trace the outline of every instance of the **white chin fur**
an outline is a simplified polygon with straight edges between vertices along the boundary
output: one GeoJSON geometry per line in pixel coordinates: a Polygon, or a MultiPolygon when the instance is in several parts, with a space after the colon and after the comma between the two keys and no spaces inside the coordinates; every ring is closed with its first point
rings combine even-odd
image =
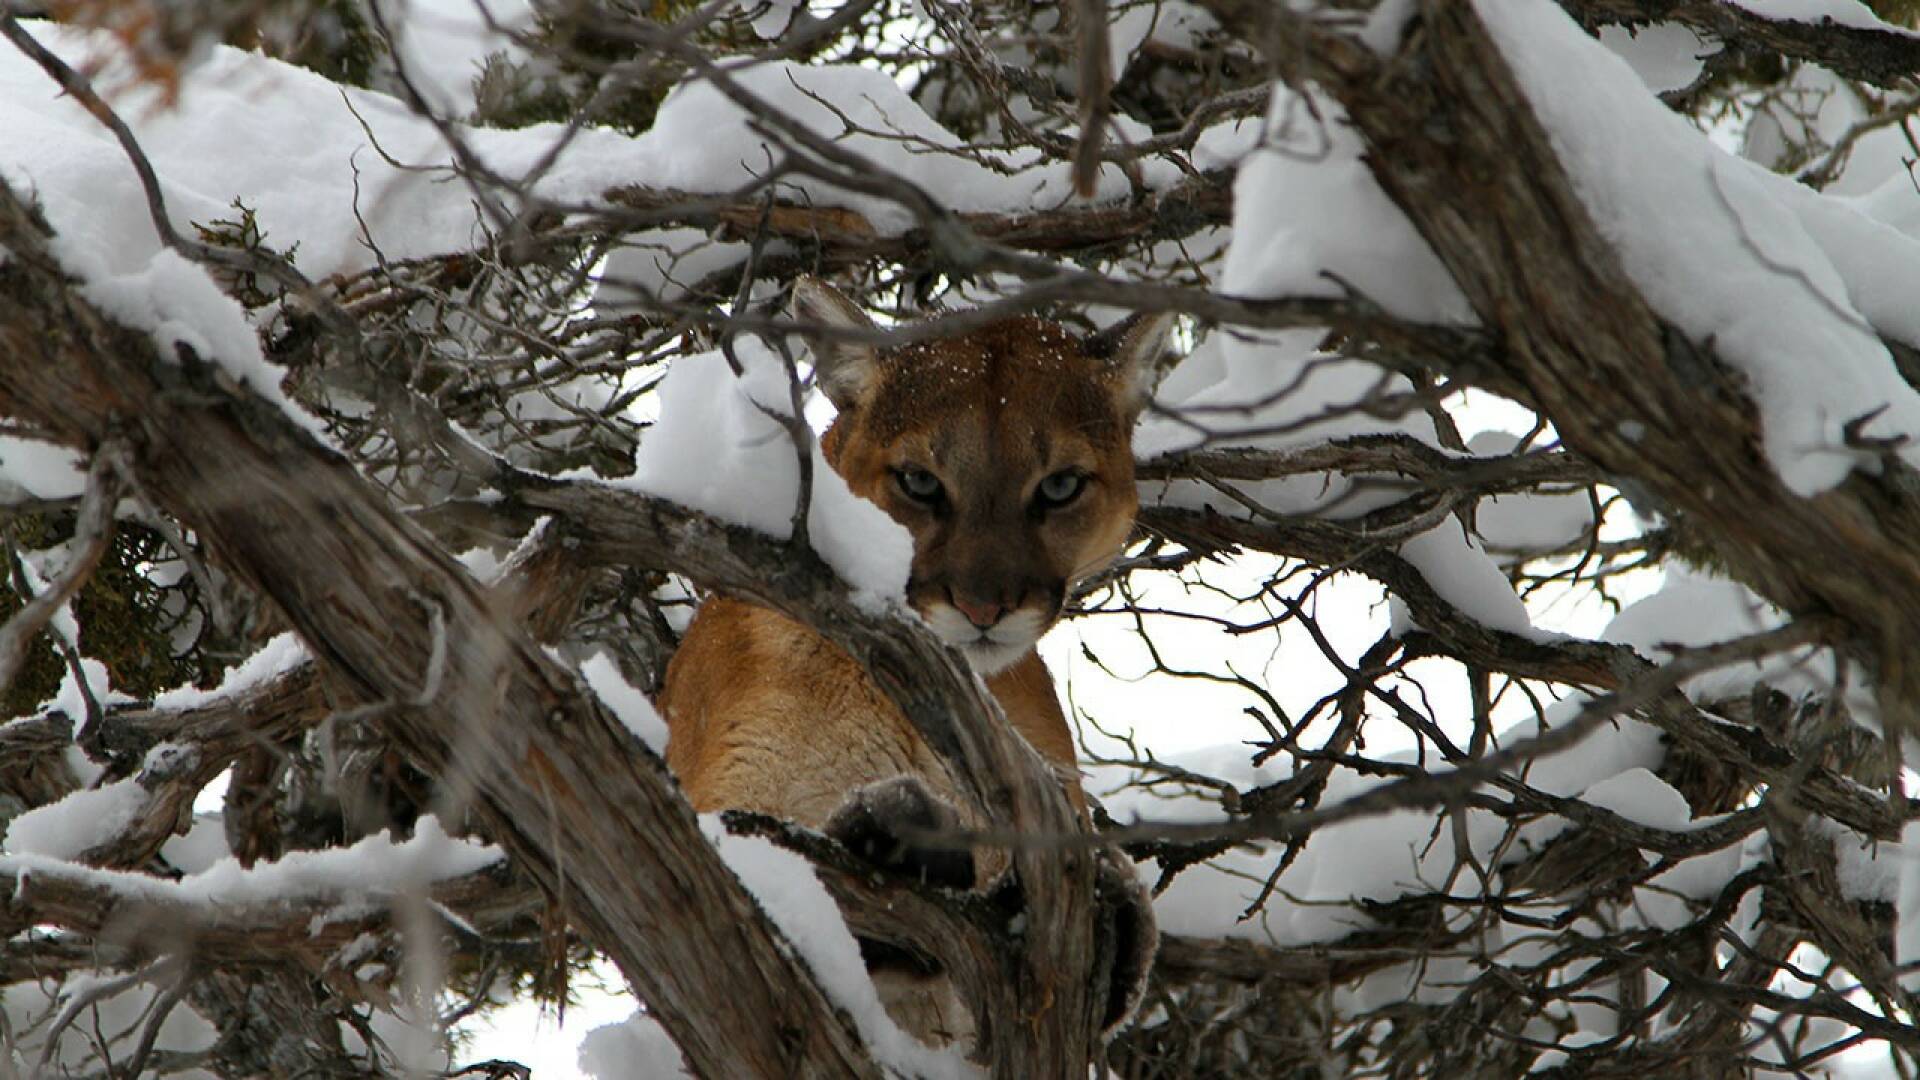
{"type": "Polygon", "coordinates": [[[1017,611],[1003,619],[984,635],[956,608],[942,603],[923,615],[929,626],[942,641],[962,652],[976,672],[984,676],[992,676],[1010,667],[1032,649],[1045,627],[1038,614],[1026,611],[1017,611]]]}
{"type": "Polygon", "coordinates": [[[985,676],[992,676],[1010,667],[1029,651],[1031,646],[1004,645],[988,642],[959,646],[960,650],[978,674],[985,676]]]}

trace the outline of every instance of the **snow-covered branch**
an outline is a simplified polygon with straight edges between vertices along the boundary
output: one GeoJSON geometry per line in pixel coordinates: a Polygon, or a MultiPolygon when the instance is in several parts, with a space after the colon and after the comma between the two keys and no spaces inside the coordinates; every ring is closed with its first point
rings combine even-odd
{"type": "MultiPolygon", "coordinates": [[[[331,678],[433,773],[459,777],[486,826],[553,892],[584,897],[582,919],[656,1009],[673,1018],[683,1049],[721,1061],[861,1060],[823,1017],[778,1019],[810,1002],[787,986],[764,1012],[768,1039],[791,1023],[819,1029],[819,1042],[780,1050],[716,1031],[721,977],[704,987],[663,982],[661,974],[685,965],[659,949],[760,949],[770,973],[782,970],[769,938],[738,937],[753,927],[751,903],[714,860],[654,759],[629,745],[596,705],[507,629],[512,623],[324,451],[307,444],[271,405],[207,390],[221,410],[162,405],[203,375],[191,354],[177,369],[135,351],[124,358],[70,343],[57,359],[27,345],[41,319],[77,317],[106,339],[125,335],[65,291],[60,277],[13,264],[0,270],[0,287],[19,303],[0,329],[13,360],[0,375],[0,403],[78,442],[99,438],[115,409],[106,401],[68,394],[64,379],[113,380],[139,420],[131,453],[146,486],[184,521],[218,544],[229,565],[276,599],[331,678]],[[611,818],[593,805],[632,805],[650,798],[651,812],[611,818]],[[282,468],[304,477],[298,490],[269,486],[265,477],[282,468]],[[225,477],[216,491],[207,487],[204,470],[217,460],[225,477]],[[706,896],[663,905],[658,897],[692,890],[706,896]],[[267,536],[258,530],[267,517],[284,523],[267,536]],[[553,828],[570,838],[553,848],[553,828]]],[[[1009,828],[1040,835],[1070,834],[1076,827],[1051,775],[1010,731],[987,724],[979,689],[930,635],[897,630],[891,617],[864,611],[847,596],[833,571],[809,552],[660,503],[637,499],[618,528],[595,540],[617,542],[623,564],[665,566],[772,601],[834,629],[937,748],[950,755],[982,807],[1006,808],[1009,828]]],[[[1090,989],[1053,987],[1044,972],[1091,968],[1091,870],[1083,851],[1021,851],[1029,945],[1019,955],[1033,973],[1012,986],[1014,995],[1046,994],[1062,1025],[1006,1026],[988,1048],[1009,1075],[1053,1071],[1087,1052],[1090,989]]],[[[31,258],[45,239],[17,202],[3,242],[31,258]]],[[[569,484],[548,500],[533,491],[518,492],[530,505],[567,516],[569,484]]],[[[205,783],[205,764],[182,791],[205,783]]]]}
{"type": "Polygon", "coordinates": [[[195,355],[161,358],[136,334],[117,327],[83,304],[46,254],[47,230],[9,191],[0,196],[0,243],[12,256],[0,271],[8,312],[0,322],[0,404],[79,444],[98,442],[114,421],[129,423],[129,451],[147,487],[278,603],[343,692],[372,707],[415,759],[456,780],[495,836],[550,894],[571,897],[578,917],[673,1028],[689,1056],[715,1070],[872,1072],[871,1063],[807,976],[781,950],[739,883],[721,866],[659,764],[508,624],[465,575],[379,501],[356,475],[301,434],[272,405],[193,384],[209,374],[195,355]],[[768,977],[751,1008],[741,1000],[741,987],[699,959],[719,955],[752,956],[768,977]],[[415,706],[435,644],[429,621],[459,637],[443,647],[452,667],[431,700],[415,706]],[[51,333],[49,324],[83,331],[51,333]]]}
{"type": "Polygon", "coordinates": [[[1800,5],[1710,0],[1559,0],[1569,13],[1587,25],[1668,22],[1684,25],[1732,49],[1771,52],[1787,58],[1817,63],[1851,78],[1889,89],[1909,84],[1920,71],[1920,34],[1882,21],[1866,5],[1843,3],[1800,5]]]}
{"type": "MultiPolygon", "coordinates": [[[[3,914],[10,929],[28,924],[64,930],[94,942],[113,966],[135,967],[168,957],[216,966],[272,965],[297,957],[308,961],[315,974],[325,969],[332,957],[364,934],[388,926],[389,905],[420,892],[453,912],[498,911],[500,897],[523,896],[500,870],[500,852],[448,837],[430,822],[413,840],[395,844],[385,836],[367,839],[351,849],[299,855],[246,870],[231,861],[177,883],[142,874],[85,869],[61,860],[29,855],[0,855],[0,877],[9,883],[3,914]]],[[[461,930],[472,933],[472,924],[461,916],[461,930]]]]}
{"type": "MultiPolygon", "coordinates": [[[[1495,37],[1472,5],[1441,5],[1422,11],[1421,30],[1402,45],[1418,63],[1392,64],[1355,40],[1334,40],[1316,51],[1312,74],[1337,97],[1363,141],[1376,151],[1367,158],[1376,180],[1413,222],[1480,314],[1505,338],[1504,365],[1569,444],[1617,476],[1634,478],[1682,520],[1714,538],[1714,546],[1744,581],[1789,612],[1839,614],[1858,635],[1848,644],[1880,685],[1886,717],[1898,725],[1920,701],[1920,686],[1900,644],[1920,631],[1909,608],[1886,599],[1920,583],[1920,562],[1901,540],[1920,524],[1920,502],[1900,479],[1912,468],[1856,435],[1833,451],[1885,459],[1885,475],[1856,474],[1823,492],[1810,491],[1753,454],[1762,437],[1750,385],[1710,341],[1699,340],[1654,306],[1622,265],[1628,256],[1594,224],[1589,177],[1575,177],[1535,111],[1537,104],[1512,66],[1522,19],[1495,37]]],[[[1847,421],[1850,434],[1873,421],[1877,408],[1869,404],[1847,421]]]]}
{"type": "MultiPolygon", "coordinates": [[[[0,79],[0,615],[0,1073],[456,1074],[447,1028],[484,1029],[510,997],[594,1002],[587,965],[647,1008],[588,1039],[579,1064],[594,1075],[1068,1075],[1100,1057],[1120,1075],[1666,1076],[1914,1070],[1920,811],[1901,766],[1920,707],[1920,359],[1914,4],[1840,0],[870,2],[538,7],[519,0],[254,0],[222,6],[81,1],[8,22],[0,79]],[[1077,482],[1142,507],[1114,562],[1075,568],[1030,695],[1072,726],[1092,832],[963,661],[901,609],[907,541],[839,472],[810,351],[915,355],[1037,315],[1102,348],[1128,314],[1182,315],[1132,443],[1138,485],[1108,492],[1044,393],[1004,389],[986,456],[1046,458],[992,496],[1024,507],[993,541],[1044,548],[1043,485],[1077,482]],[[908,827],[900,842],[1002,849],[1015,870],[966,891],[890,873],[886,845],[752,814],[697,820],[656,755],[685,729],[666,675],[693,609],[719,595],[806,626],[867,674],[860,693],[901,713],[969,824],[908,827]],[[1141,1013],[1102,1052],[1091,1030],[1131,874],[1152,887],[1164,940],[1141,1013]],[[974,1028],[946,1049],[916,1044],[880,1004],[901,975],[952,989],[974,1028]],[[847,319],[790,305],[801,275],[833,279],[847,319]]],[[[520,1030],[472,1052],[477,1076],[555,1064],[520,1030]]],[[[730,646],[722,679],[756,686],[767,656],[730,646]]],[[[893,448],[943,469],[938,433],[893,448]]],[[[836,773],[780,754],[779,767],[831,787],[836,773]]]]}

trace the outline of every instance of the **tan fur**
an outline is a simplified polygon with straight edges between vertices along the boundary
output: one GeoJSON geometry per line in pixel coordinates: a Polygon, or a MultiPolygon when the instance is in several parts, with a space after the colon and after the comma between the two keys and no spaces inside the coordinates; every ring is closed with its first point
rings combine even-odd
{"type": "MultiPolygon", "coordinates": [[[[918,774],[951,800],[954,787],[943,764],[853,659],[812,630],[768,609],[719,597],[704,604],[671,663],[661,702],[670,730],[667,760],[696,810],[746,809],[775,815],[818,828],[854,788],[899,774],[918,774]]],[[[1059,770],[1070,799],[1083,806],[1075,765],[1074,744],[1043,661],[1033,653],[986,681],[1015,728],[1059,770]]]]}
{"type": "MultiPolygon", "coordinates": [[[[1034,641],[1056,620],[1071,584],[1104,566],[1123,546],[1137,509],[1130,431],[1165,334],[1165,321],[1135,323],[1087,342],[1051,322],[1016,318],[961,335],[884,352],[844,343],[815,345],[816,379],[841,410],[822,442],[827,458],[855,493],[876,503],[911,532],[915,546],[907,598],[939,636],[968,655],[1014,728],[1054,767],[1071,802],[1085,813],[1073,739],[1034,641]],[[1065,471],[1084,478],[1074,499],[1056,506],[1035,499],[1043,481],[1065,471]],[[944,496],[936,505],[914,498],[903,484],[902,470],[920,470],[939,480],[944,496]]],[[[853,659],[814,631],[773,611],[718,597],[703,604],[670,665],[660,703],[670,730],[668,761],[696,810],[747,809],[820,828],[857,788],[905,774],[916,777],[976,826],[943,763],[853,659]]],[[[930,1042],[968,1037],[972,1025],[945,982],[907,980],[882,992],[897,1020],[930,1042]]],[[[871,325],[848,300],[815,281],[796,284],[795,307],[804,318],[842,327],[871,325]]],[[[986,885],[1007,866],[1006,852],[975,851],[976,884],[986,885]]]]}
{"type": "MultiPolygon", "coordinates": [[[[1070,584],[1105,565],[1121,549],[1137,507],[1130,444],[1137,373],[1111,356],[1088,355],[1081,339],[1053,323],[1015,318],[965,335],[851,358],[865,370],[836,372],[843,380],[842,411],[822,441],[829,460],[855,493],[874,501],[913,533],[915,550],[908,601],[939,630],[958,622],[957,638],[975,632],[953,601],[1000,606],[1003,627],[1030,628],[1032,639],[1053,623],[1070,584]],[[1047,475],[1075,469],[1085,476],[1079,495],[1062,508],[1036,510],[1035,488],[1047,475]],[[900,487],[899,469],[911,467],[936,475],[948,495],[943,510],[918,502],[900,487]]],[[[904,773],[922,776],[934,792],[951,799],[954,787],[938,758],[850,657],[809,629],[770,610],[719,597],[703,605],[669,667],[661,703],[671,732],[667,758],[696,809],[747,808],[819,827],[855,787],[904,773]]],[[[1057,769],[1071,801],[1083,807],[1072,737],[1045,666],[1022,633],[1010,645],[973,648],[1011,662],[988,674],[988,687],[1015,728],[1057,769]]]]}

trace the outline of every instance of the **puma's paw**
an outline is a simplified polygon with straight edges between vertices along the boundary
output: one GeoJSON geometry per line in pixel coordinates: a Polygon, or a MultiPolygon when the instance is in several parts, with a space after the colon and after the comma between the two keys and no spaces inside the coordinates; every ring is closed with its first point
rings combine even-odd
{"type": "Polygon", "coordinates": [[[852,792],[826,822],[825,833],[855,854],[879,867],[917,877],[924,882],[956,889],[970,889],[976,880],[973,855],[964,848],[944,848],[927,842],[925,834],[957,831],[961,826],[960,814],[949,804],[933,793],[919,777],[903,775],[862,786],[852,792]]]}
{"type": "Polygon", "coordinates": [[[1101,935],[1112,944],[1112,960],[1108,981],[1108,996],[1102,1019],[1102,1033],[1109,1036],[1131,1018],[1144,997],[1159,938],[1150,892],[1135,877],[1132,860],[1117,848],[1101,848],[1096,864],[1095,894],[1101,935]]]}

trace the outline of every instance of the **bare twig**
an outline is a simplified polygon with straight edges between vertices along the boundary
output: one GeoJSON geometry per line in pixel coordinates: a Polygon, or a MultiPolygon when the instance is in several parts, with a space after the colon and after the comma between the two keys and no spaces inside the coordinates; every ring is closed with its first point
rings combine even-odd
{"type": "MultiPolygon", "coordinates": [[[[22,607],[0,627],[0,690],[10,685],[30,642],[84,585],[107,550],[112,537],[113,516],[121,485],[111,465],[111,447],[96,452],[88,477],[86,490],[78,513],[70,556],[57,577],[36,594],[24,594],[22,607]]],[[[26,584],[17,562],[13,569],[16,585],[26,584]]],[[[9,543],[10,559],[19,559],[9,543]]]]}

